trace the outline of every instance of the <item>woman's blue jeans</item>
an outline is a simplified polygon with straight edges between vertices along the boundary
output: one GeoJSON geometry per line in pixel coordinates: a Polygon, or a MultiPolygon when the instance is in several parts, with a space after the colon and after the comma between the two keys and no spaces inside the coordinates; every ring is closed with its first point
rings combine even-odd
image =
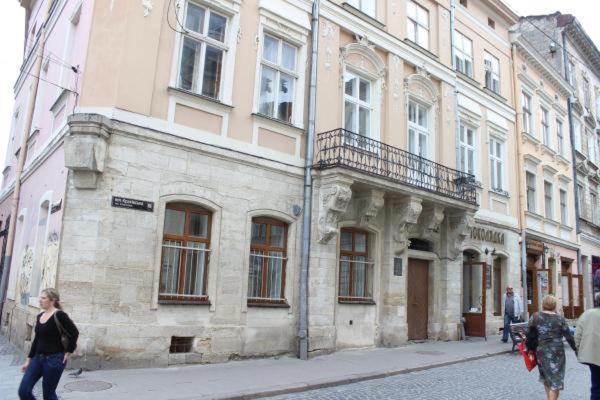
{"type": "Polygon", "coordinates": [[[43,396],[44,400],[57,400],[56,390],[63,371],[66,365],[63,361],[64,357],[64,353],[56,353],[49,355],[37,355],[32,358],[29,365],[26,370],[23,377],[18,392],[20,400],[36,400],[32,390],[41,377],[42,379],[43,396]]]}

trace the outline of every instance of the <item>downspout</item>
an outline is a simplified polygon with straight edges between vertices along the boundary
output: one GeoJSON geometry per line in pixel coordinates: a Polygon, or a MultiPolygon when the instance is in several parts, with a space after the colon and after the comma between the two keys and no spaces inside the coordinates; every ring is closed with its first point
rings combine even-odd
{"type": "MultiPolygon", "coordinates": [[[[569,127],[569,134],[571,145],[571,154],[572,160],[574,189],[575,211],[575,219],[576,235],[578,239],[581,233],[580,220],[581,211],[580,207],[579,190],[576,162],[575,135],[573,122],[572,101],[572,96],[569,96],[567,100],[569,127]]],[[[566,45],[567,45],[565,32],[564,29],[561,33],[562,39],[562,45],[565,80],[569,83],[569,75],[570,71],[568,71],[569,66],[566,45]]],[[[577,251],[577,266],[579,274],[584,272],[581,264],[581,250],[578,246],[577,251]]]]}
{"type": "Polygon", "coordinates": [[[520,93],[518,89],[517,62],[517,54],[516,45],[513,41],[511,45],[511,55],[513,86],[513,92],[516,116],[515,121],[517,135],[515,136],[517,152],[517,162],[519,174],[517,174],[518,192],[519,223],[521,230],[520,248],[521,258],[521,273],[523,292],[523,297],[522,295],[524,319],[529,321],[527,290],[527,281],[526,264],[527,260],[526,249],[526,232],[525,209],[525,199],[526,187],[523,191],[523,177],[524,169],[523,152],[520,137],[522,133],[522,106],[520,93]]]}
{"type": "Polygon", "coordinates": [[[454,96],[453,100],[454,104],[455,133],[455,149],[457,170],[459,168],[459,152],[460,120],[458,108],[458,78],[456,73],[455,56],[455,29],[456,7],[456,0],[450,0],[450,35],[451,63],[454,73],[454,96]]]}
{"type": "Polygon", "coordinates": [[[6,251],[3,263],[4,266],[0,280],[0,320],[2,317],[3,305],[6,297],[7,287],[12,258],[18,209],[20,199],[21,183],[21,179],[27,154],[27,144],[32,125],[36,102],[43,56],[44,52],[46,37],[46,29],[51,10],[54,3],[53,1],[48,1],[43,25],[41,29],[39,42],[40,46],[33,68],[32,83],[29,97],[25,122],[21,140],[19,155],[17,162],[17,168],[15,172],[15,179],[8,231],[6,241],[6,251]]]}
{"type": "Polygon", "coordinates": [[[317,73],[319,14],[320,0],[314,0],[312,9],[311,32],[311,57],[309,91],[308,114],[308,122],[306,140],[306,147],[304,181],[303,210],[302,239],[302,244],[300,258],[300,294],[298,339],[299,341],[299,358],[303,360],[308,360],[308,284],[310,251],[311,233],[312,211],[312,169],[314,154],[315,120],[316,110],[317,73]]]}

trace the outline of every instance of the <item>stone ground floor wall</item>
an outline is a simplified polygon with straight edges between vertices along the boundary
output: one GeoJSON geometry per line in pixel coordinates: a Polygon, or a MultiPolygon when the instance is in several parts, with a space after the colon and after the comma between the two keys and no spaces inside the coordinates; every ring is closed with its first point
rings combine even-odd
{"type": "MultiPolygon", "coordinates": [[[[295,353],[297,349],[299,262],[301,238],[301,212],[303,186],[302,169],[163,135],[158,132],[92,115],[80,115],[71,118],[71,131],[65,142],[65,160],[70,171],[65,199],[57,283],[66,310],[80,328],[81,335],[74,364],[90,369],[218,362],[230,359],[295,353]],[[212,221],[205,304],[165,304],[158,295],[162,257],[162,244],[166,205],[171,202],[188,202],[210,210],[212,221]],[[253,217],[272,217],[288,225],[285,291],[286,307],[253,307],[247,303],[251,226],[253,217]],[[113,207],[113,196],[150,202],[155,207],[144,210],[113,207]],[[191,349],[183,353],[169,353],[172,337],[192,337],[191,349]]],[[[469,249],[484,260],[486,243],[470,238],[475,207],[364,175],[332,170],[315,174],[314,210],[309,285],[309,345],[312,355],[344,348],[401,345],[408,341],[407,302],[407,270],[409,258],[422,259],[428,262],[427,338],[435,340],[459,340],[462,311],[463,251],[469,249]],[[357,227],[367,231],[372,265],[372,299],[363,303],[345,303],[338,299],[340,272],[340,228],[357,227]],[[409,249],[410,238],[419,238],[432,244],[430,251],[409,249]],[[404,266],[398,272],[396,262],[404,266]]],[[[4,307],[13,320],[10,330],[20,346],[30,338],[29,327],[37,311],[8,304],[4,307]]],[[[502,278],[517,286],[517,235],[507,230],[503,249],[496,245],[496,256],[506,257],[502,278]]],[[[496,333],[502,319],[487,310],[487,334],[496,333]]]]}

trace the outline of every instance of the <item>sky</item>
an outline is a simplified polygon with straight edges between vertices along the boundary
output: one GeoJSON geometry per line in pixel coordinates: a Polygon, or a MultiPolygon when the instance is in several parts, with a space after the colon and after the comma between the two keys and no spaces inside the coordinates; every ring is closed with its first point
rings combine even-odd
{"type": "MultiPolygon", "coordinates": [[[[2,0],[0,11],[0,58],[0,165],[4,165],[6,147],[11,127],[11,117],[14,103],[13,92],[13,86],[17,78],[23,55],[24,25],[24,11],[20,6],[18,0],[2,0]]],[[[600,25],[596,19],[600,13],[600,1],[596,0],[502,0],[521,16],[549,14],[559,10],[563,13],[569,13],[575,15],[581,23],[588,34],[600,48],[600,25]]]]}

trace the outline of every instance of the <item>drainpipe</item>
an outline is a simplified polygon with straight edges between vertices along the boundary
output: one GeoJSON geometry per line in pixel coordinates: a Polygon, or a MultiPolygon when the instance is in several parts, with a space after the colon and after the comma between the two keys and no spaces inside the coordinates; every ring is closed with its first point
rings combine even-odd
{"type": "Polygon", "coordinates": [[[32,71],[32,80],[24,128],[22,134],[19,155],[17,162],[17,168],[15,172],[15,180],[11,208],[9,225],[6,240],[6,251],[3,263],[4,266],[0,280],[0,320],[2,317],[3,305],[6,297],[7,287],[13,251],[19,201],[20,201],[21,179],[27,154],[27,144],[32,125],[33,117],[37,98],[37,94],[46,38],[46,30],[50,12],[54,3],[53,1],[48,1],[39,41],[40,45],[32,71]]]}
{"type": "MultiPolygon", "coordinates": [[[[575,209],[575,224],[577,237],[581,234],[580,218],[581,212],[580,207],[580,203],[578,187],[578,180],[576,163],[575,136],[573,123],[572,100],[572,95],[567,99],[569,128],[569,135],[571,143],[571,154],[572,160],[574,189],[575,209]]],[[[564,29],[561,33],[562,38],[563,60],[565,77],[565,81],[569,82],[568,59],[566,47],[567,43],[564,29]]],[[[577,248],[577,266],[579,274],[584,272],[581,264],[581,252],[580,248],[577,248]]],[[[561,272],[562,270],[562,263],[561,265],[561,272]]]]}
{"type": "MultiPolygon", "coordinates": [[[[455,147],[456,161],[457,169],[459,169],[459,150],[460,120],[458,108],[458,79],[455,71],[454,87],[454,97],[453,99],[454,103],[455,133],[456,131],[455,140],[455,147]]],[[[455,58],[455,30],[456,0],[450,0],[450,36],[451,58],[451,63],[453,70],[456,71],[455,58]]]]}
{"type": "MultiPolygon", "coordinates": [[[[525,206],[525,191],[523,189],[523,173],[517,173],[518,189],[518,198],[519,220],[521,231],[520,247],[521,259],[521,273],[523,292],[523,297],[522,295],[524,319],[529,321],[528,304],[526,262],[527,261],[526,250],[526,235],[525,206]]],[[[516,112],[515,124],[517,132],[516,139],[518,171],[524,172],[523,152],[522,150],[520,136],[522,133],[522,110],[521,97],[518,89],[517,62],[516,64],[517,56],[516,43],[511,43],[511,55],[513,86],[513,93],[516,112]]]]}
{"type": "Polygon", "coordinates": [[[312,9],[311,32],[312,36],[308,113],[308,124],[307,129],[304,180],[303,211],[302,242],[300,261],[300,297],[298,338],[299,342],[299,358],[303,360],[308,360],[308,288],[309,266],[311,234],[312,210],[312,170],[314,151],[315,123],[316,107],[317,77],[317,73],[319,14],[320,0],[314,0],[312,9]]]}

